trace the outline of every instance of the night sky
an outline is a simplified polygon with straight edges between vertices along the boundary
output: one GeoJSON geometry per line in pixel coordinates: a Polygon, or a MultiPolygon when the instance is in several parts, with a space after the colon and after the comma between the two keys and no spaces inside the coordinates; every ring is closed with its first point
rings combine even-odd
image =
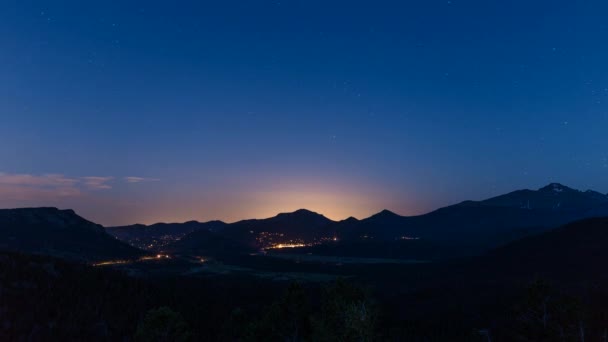
{"type": "Polygon", "coordinates": [[[608,193],[608,1],[453,0],[385,1],[289,1],[216,1],[1,1],[0,15],[0,207],[45,206],[72,208],[87,218],[106,225],[216,219],[230,221],[307,208],[337,220],[352,216],[362,218],[386,208],[404,215],[417,214],[468,199],[480,199],[521,188],[537,188],[551,182],[608,193]]]}

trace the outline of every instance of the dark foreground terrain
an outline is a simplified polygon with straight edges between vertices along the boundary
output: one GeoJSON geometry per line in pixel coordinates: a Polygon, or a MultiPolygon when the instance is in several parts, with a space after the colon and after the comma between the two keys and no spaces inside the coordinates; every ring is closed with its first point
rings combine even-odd
{"type": "Polygon", "coordinates": [[[51,257],[4,252],[0,256],[0,340],[15,341],[81,340],[96,341],[132,340],[285,341],[485,341],[581,341],[604,341],[608,330],[608,277],[604,269],[608,258],[608,219],[599,218],[577,222],[540,235],[524,239],[495,250],[482,257],[439,263],[363,263],[358,258],[347,263],[267,256],[245,256],[205,262],[197,267],[193,260],[174,258],[105,266],[68,262],[51,257]]]}
{"type": "Polygon", "coordinates": [[[421,217],[405,218],[385,211],[368,219],[333,222],[316,213],[303,210],[264,220],[249,220],[229,225],[216,222],[125,227],[115,229],[130,245],[109,234],[104,228],[80,217],[72,211],[43,208],[0,210],[0,341],[608,341],[608,218],[601,218],[607,196],[553,185],[537,191],[520,191],[478,203],[465,203],[421,217]],[[473,245],[466,238],[449,243],[441,233],[418,237],[413,227],[438,227],[454,218],[449,236],[459,235],[456,227],[467,226],[466,236],[475,236],[475,229],[486,229],[515,212],[522,220],[515,230],[502,227],[501,244],[496,248],[496,240],[477,239],[473,245]],[[556,225],[572,216],[575,222],[556,225]]]}

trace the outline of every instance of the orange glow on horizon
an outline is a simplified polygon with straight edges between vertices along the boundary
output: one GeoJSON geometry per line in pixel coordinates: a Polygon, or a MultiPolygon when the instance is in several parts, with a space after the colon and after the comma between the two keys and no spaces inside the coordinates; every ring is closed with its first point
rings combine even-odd
{"type": "Polygon", "coordinates": [[[384,188],[363,185],[333,184],[327,185],[296,182],[291,183],[285,181],[272,185],[266,185],[262,182],[254,186],[258,189],[243,188],[235,190],[228,188],[220,191],[208,192],[196,188],[188,189],[176,189],[175,192],[161,197],[146,198],[133,202],[112,203],[108,201],[102,206],[97,205],[93,208],[73,208],[84,217],[107,226],[117,226],[134,224],[179,223],[193,220],[204,222],[215,220],[231,223],[247,219],[266,219],[281,213],[293,212],[300,209],[306,209],[320,214],[334,221],[338,221],[353,217],[364,219],[385,209],[393,211],[401,215],[424,214],[424,201],[403,201],[403,193],[392,192],[384,188]],[[111,222],[106,221],[107,217],[111,217],[111,222]],[[100,213],[99,208],[105,208],[100,213]]]}

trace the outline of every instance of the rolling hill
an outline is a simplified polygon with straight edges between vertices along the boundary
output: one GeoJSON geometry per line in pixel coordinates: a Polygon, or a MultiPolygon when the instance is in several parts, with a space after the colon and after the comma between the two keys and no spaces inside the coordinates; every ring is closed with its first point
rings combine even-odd
{"type": "Polygon", "coordinates": [[[60,210],[56,208],[25,208],[21,209],[6,209],[0,210],[0,249],[37,254],[41,254],[76,260],[86,261],[136,257],[144,254],[144,252],[116,239],[105,232],[103,227],[84,219],[71,210],[60,210]]]}
{"type": "Polygon", "coordinates": [[[139,248],[153,250],[158,250],[180,239],[186,235],[200,230],[207,231],[221,231],[227,224],[220,221],[212,221],[203,223],[196,221],[190,221],[183,223],[159,223],[151,225],[146,225],[138,224],[126,226],[111,227],[107,227],[106,231],[117,238],[139,248]]]}
{"type": "Polygon", "coordinates": [[[536,274],[544,274],[542,273],[569,275],[575,278],[577,274],[594,275],[608,279],[603,269],[608,262],[608,217],[592,218],[574,222],[543,233],[516,241],[491,251],[482,257],[483,263],[488,264],[505,272],[536,274]]]}

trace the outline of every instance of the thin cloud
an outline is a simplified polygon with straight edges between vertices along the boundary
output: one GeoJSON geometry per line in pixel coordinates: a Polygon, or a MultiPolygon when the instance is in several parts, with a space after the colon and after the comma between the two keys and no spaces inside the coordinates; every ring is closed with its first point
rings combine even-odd
{"type": "Polygon", "coordinates": [[[160,179],[154,178],[136,177],[124,177],[124,180],[128,183],[134,183],[149,182],[153,182],[160,181],[160,179]]]}
{"type": "Polygon", "coordinates": [[[12,174],[0,173],[0,196],[4,200],[16,200],[20,201],[31,200],[47,200],[55,198],[76,197],[81,195],[81,191],[78,187],[79,179],[65,177],[64,175],[54,174],[35,175],[27,174],[12,174]]]}
{"type": "Polygon", "coordinates": [[[111,177],[87,176],[89,177],[81,177],[84,181],[84,185],[90,189],[94,190],[98,190],[111,189],[112,187],[108,184],[106,184],[114,179],[115,178],[111,177]]]}
{"type": "Polygon", "coordinates": [[[37,186],[44,186],[48,187],[61,186],[72,186],[78,183],[78,179],[68,178],[63,175],[57,174],[34,175],[28,174],[10,174],[0,173],[0,184],[16,185],[37,186]]]}
{"type": "MultiPolygon", "coordinates": [[[[4,173],[0,172],[0,202],[9,202],[16,201],[21,202],[36,201],[51,202],[55,200],[83,196],[90,192],[94,192],[112,189],[112,183],[116,178],[109,176],[68,177],[61,174],[40,174],[42,175],[19,173],[4,173]]],[[[138,177],[133,176],[121,178],[127,183],[132,183],[153,182],[160,180],[155,178],[138,177]]]]}

